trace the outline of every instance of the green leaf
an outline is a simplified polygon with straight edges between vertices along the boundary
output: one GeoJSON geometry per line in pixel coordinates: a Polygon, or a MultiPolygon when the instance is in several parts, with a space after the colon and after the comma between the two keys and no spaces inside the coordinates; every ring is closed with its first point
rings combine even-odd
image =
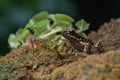
{"type": "Polygon", "coordinates": [[[35,26],[37,28],[38,28],[42,27],[46,25],[51,21],[47,20],[43,20],[38,22],[37,22],[35,26]]]}
{"type": "Polygon", "coordinates": [[[17,30],[16,35],[18,35],[22,33],[23,31],[23,29],[21,28],[17,30]]]}
{"type": "Polygon", "coordinates": [[[63,14],[55,14],[56,21],[63,21],[70,22],[70,23],[74,22],[74,19],[71,17],[67,15],[63,14]]]}
{"type": "Polygon", "coordinates": [[[12,48],[17,48],[20,44],[20,42],[16,41],[14,41],[12,40],[16,38],[16,35],[12,34],[10,34],[8,40],[9,46],[12,48]]]}
{"type": "Polygon", "coordinates": [[[41,12],[32,17],[32,19],[34,22],[35,23],[36,23],[42,20],[48,19],[49,14],[47,13],[49,12],[44,11],[42,12],[41,12]]]}
{"type": "Polygon", "coordinates": [[[70,27],[73,21],[74,23],[74,19],[71,17],[67,15],[61,14],[55,14],[56,23],[56,27],[57,26],[61,27],[65,29],[65,28],[69,28],[69,25],[70,27]]]}
{"type": "MultiPolygon", "coordinates": [[[[22,44],[20,43],[24,44],[25,43],[25,39],[28,34],[30,34],[30,31],[34,33],[33,35],[38,39],[48,39],[52,36],[56,36],[58,34],[55,34],[65,29],[69,29],[73,28],[72,24],[74,21],[75,20],[71,17],[67,15],[58,13],[59,14],[50,14],[49,16],[48,12],[44,11],[42,12],[41,12],[32,17],[29,22],[25,27],[24,29],[20,29],[15,33],[17,34],[11,34],[9,37],[8,41],[11,48],[16,48],[22,44]],[[51,21],[53,22],[50,22],[51,21]]],[[[89,24],[83,20],[78,21],[76,24],[75,24],[77,28],[76,31],[77,33],[81,33],[82,35],[83,31],[84,31],[88,29],[89,28],[89,24]]]]}
{"type": "Polygon", "coordinates": [[[51,36],[57,33],[58,32],[62,31],[63,29],[59,27],[57,27],[53,29],[49,32],[44,34],[43,34],[38,37],[38,39],[46,39],[51,36]]]}
{"type": "Polygon", "coordinates": [[[49,19],[55,22],[56,22],[56,19],[54,14],[50,14],[49,17],[49,19]]]}
{"type": "MultiPolygon", "coordinates": [[[[23,28],[20,33],[16,35],[16,37],[11,40],[16,42],[17,41],[21,41],[25,39],[26,35],[30,33],[29,30],[25,29],[27,30],[23,30],[23,28]]],[[[19,31],[19,30],[18,29],[18,31],[19,31]]]]}
{"type": "Polygon", "coordinates": [[[34,23],[32,23],[31,19],[28,24],[27,22],[27,24],[24,29],[33,29],[34,25],[35,27],[34,23]]]}
{"type": "Polygon", "coordinates": [[[84,32],[85,30],[89,29],[89,25],[91,25],[84,20],[82,19],[78,21],[75,23],[75,25],[78,29],[75,31],[78,33],[84,32]]]}
{"type": "Polygon", "coordinates": [[[29,35],[29,30],[25,29],[27,30],[21,29],[20,29],[16,32],[16,36],[15,34],[10,34],[9,39],[8,37],[8,42],[11,48],[16,48],[22,44],[20,43],[24,43],[25,38],[28,33],[29,35]]]}

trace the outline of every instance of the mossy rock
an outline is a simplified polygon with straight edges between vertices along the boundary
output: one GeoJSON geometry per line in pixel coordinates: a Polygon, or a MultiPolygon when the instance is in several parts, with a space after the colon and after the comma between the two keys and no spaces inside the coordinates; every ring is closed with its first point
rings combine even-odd
{"type": "Polygon", "coordinates": [[[101,26],[99,30],[96,32],[94,31],[89,34],[89,38],[90,38],[95,41],[102,40],[103,42],[103,47],[105,48],[105,52],[102,53],[98,55],[98,54],[89,55],[81,56],[76,56],[72,54],[68,53],[60,55],[58,51],[54,49],[52,50],[44,47],[36,50],[34,49],[32,49],[26,46],[22,46],[18,48],[11,50],[6,56],[2,56],[0,59],[0,80],[44,80],[119,80],[120,78],[120,49],[120,39],[120,19],[115,19],[117,20],[112,20],[112,21],[101,26]]]}

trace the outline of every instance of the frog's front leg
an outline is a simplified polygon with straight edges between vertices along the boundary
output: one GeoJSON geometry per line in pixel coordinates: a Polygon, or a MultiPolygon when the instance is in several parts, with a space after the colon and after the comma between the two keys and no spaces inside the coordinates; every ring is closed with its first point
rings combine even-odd
{"type": "Polygon", "coordinates": [[[70,53],[76,56],[82,56],[86,54],[86,52],[82,51],[82,52],[74,48],[72,49],[72,53],[70,53]]]}

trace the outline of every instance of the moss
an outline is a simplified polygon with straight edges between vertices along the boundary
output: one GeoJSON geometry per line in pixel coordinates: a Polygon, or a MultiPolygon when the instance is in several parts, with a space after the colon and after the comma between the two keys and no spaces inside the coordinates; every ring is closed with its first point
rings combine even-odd
{"type": "Polygon", "coordinates": [[[79,60],[76,62],[70,63],[68,66],[67,64],[59,68],[58,68],[49,75],[49,80],[56,80],[58,76],[59,79],[59,76],[63,76],[66,80],[73,80],[80,79],[85,80],[83,79],[88,80],[95,80],[108,79],[112,78],[110,79],[115,79],[115,80],[119,79],[120,75],[118,74],[120,67],[119,61],[118,61],[120,57],[120,50],[114,52],[113,51],[107,52],[107,53],[100,56],[94,55],[93,57],[92,55],[87,57],[87,58],[81,61],[79,60]],[[62,73],[58,75],[56,75],[60,72],[62,71],[62,73]],[[114,57],[115,57],[118,56],[115,60],[114,57]],[[114,72],[117,75],[113,75],[114,72]],[[54,79],[52,78],[57,77],[54,79]]]}
{"type": "Polygon", "coordinates": [[[102,53],[99,55],[94,55],[76,56],[72,54],[71,54],[73,49],[71,45],[67,40],[63,39],[63,42],[59,44],[61,37],[53,38],[53,41],[51,40],[41,44],[45,45],[46,46],[35,49],[30,48],[27,46],[22,46],[16,49],[10,50],[12,51],[5,56],[1,56],[0,59],[0,80],[20,80],[24,79],[29,80],[108,80],[116,80],[120,79],[120,49],[119,41],[120,35],[120,30],[119,32],[120,26],[120,19],[116,19],[118,20],[113,20],[109,23],[104,24],[98,31],[99,32],[91,32],[89,35],[90,38],[96,41],[99,39],[103,40],[103,47],[105,48],[106,52],[102,53]]]}
{"type": "MultiPolygon", "coordinates": [[[[59,66],[63,66],[61,65],[76,61],[78,58],[78,57],[70,55],[61,55],[55,50],[44,49],[42,50],[36,50],[29,48],[26,47],[26,46],[22,46],[24,47],[21,47],[17,49],[12,50],[10,53],[5,56],[0,58],[0,72],[1,76],[0,79],[7,79],[22,78],[29,75],[31,76],[32,75],[33,77],[33,74],[30,74],[37,70],[41,70],[40,73],[45,74],[51,73],[54,69],[55,68],[59,66]],[[51,67],[52,66],[54,67],[51,67]],[[30,73],[27,73],[28,72],[30,73]]],[[[26,79],[28,78],[27,76],[26,79]]]]}
{"type": "Polygon", "coordinates": [[[119,46],[120,42],[120,30],[119,32],[120,28],[120,18],[119,18],[115,20],[114,19],[110,19],[112,20],[108,23],[104,23],[104,25],[100,26],[100,30],[99,28],[98,32],[94,32],[94,31],[89,34],[89,37],[94,40],[97,41],[97,40],[101,40],[104,48],[105,48],[106,51],[113,50],[115,50],[120,49],[120,44],[119,46]]]}

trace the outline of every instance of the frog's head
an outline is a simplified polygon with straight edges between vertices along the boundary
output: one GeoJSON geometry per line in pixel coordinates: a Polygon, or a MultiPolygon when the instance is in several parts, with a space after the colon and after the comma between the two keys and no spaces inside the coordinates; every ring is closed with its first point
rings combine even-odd
{"type": "Polygon", "coordinates": [[[98,41],[98,42],[94,44],[91,48],[91,53],[96,53],[94,54],[98,53],[99,54],[105,50],[103,48],[100,41],[98,41]]]}

